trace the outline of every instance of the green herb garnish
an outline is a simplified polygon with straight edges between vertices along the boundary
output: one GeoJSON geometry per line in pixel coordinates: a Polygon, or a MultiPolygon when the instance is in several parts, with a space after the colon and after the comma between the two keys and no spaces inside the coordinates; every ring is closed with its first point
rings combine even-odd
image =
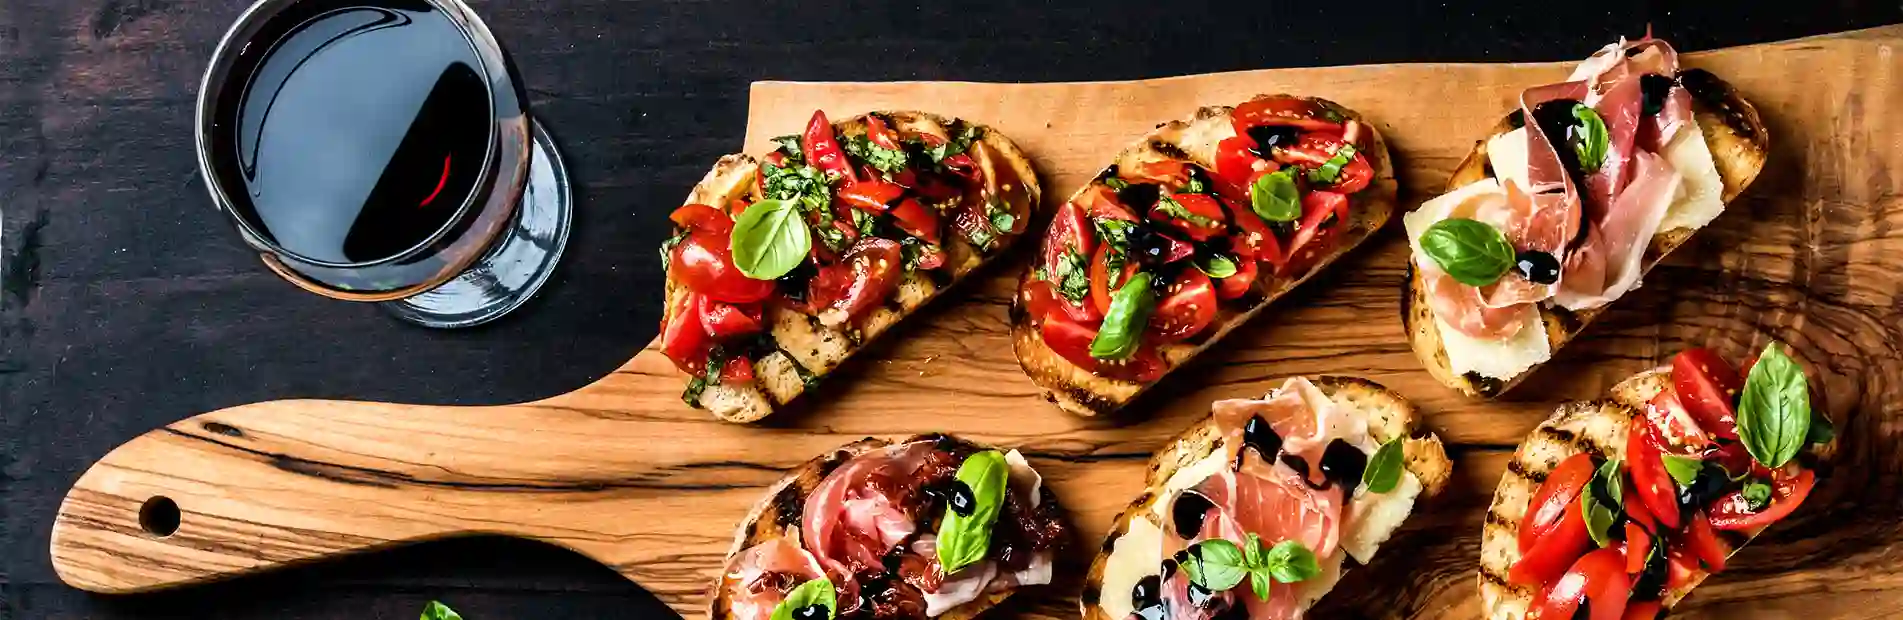
{"type": "Polygon", "coordinates": [[[1092,342],[1089,350],[1091,357],[1102,360],[1121,360],[1130,357],[1138,348],[1142,331],[1147,324],[1155,304],[1155,297],[1152,293],[1151,277],[1140,272],[1112,294],[1110,306],[1097,335],[1092,342]]]}
{"type": "Polygon", "coordinates": [[[1423,251],[1445,272],[1461,283],[1473,286],[1484,286],[1496,282],[1514,266],[1515,254],[1512,246],[1497,228],[1475,220],[1460,218],[1437,221],[1420,236],[1419,243],[1423,251]]]}
{"type": "Polygon", "coordinates": [[[988,550],[993,527],[1000,511],[1007,488],[1009,467],[1003,454],[995,450],[988,450],[968,456],[955,474],[956,481],[969,489],[972,501],[969,512],[962,514],[948,507],[941,522],[936,543],[939,562],[947,575],[983,560],[988,550]]]}
{"type": "Polygon", "coordinates": [[[1801,450],[1809,437],[1812,418],[1807,379],[1798,364],[1783,352],[1779,344],[1774,341],[1767,346],[1747,376],[1740,399],[1736,419],[1740,439],[1754,460],[1771,469],[1781,468],[1801,450]]]}

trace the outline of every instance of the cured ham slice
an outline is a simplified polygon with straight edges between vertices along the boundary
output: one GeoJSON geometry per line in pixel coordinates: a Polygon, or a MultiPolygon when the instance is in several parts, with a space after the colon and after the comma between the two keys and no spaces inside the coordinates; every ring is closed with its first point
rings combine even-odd
{"type": "Polygon", "coordinates": [[[776,538],[749,548],[736,555],[724,572],[722,586],[730,592],[731,609],[734,620],[769,620],[774,609],[785,598],[792,588],[803,582],[823,576],[824,570],[816,559],[793,540],[786,538],[776,538]]]}
{"type": "Polygon", "coordinates": [[[1681,177],[1663,158],[1641,151],[1634,158],[1636,176],[1620,195],[1604,224],[1594,229],[1586,244],[1569,257],[1564,269],[1568,274],[1554,300],[1570,310],[1602,306],[1639,286],[1643,256],[1679,188],[1681,177]]]}

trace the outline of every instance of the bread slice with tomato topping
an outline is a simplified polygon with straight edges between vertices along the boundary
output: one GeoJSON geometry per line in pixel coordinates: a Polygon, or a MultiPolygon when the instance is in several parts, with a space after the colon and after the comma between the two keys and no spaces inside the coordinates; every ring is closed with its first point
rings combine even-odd
{"type": "Polygon", "coordinates": [[[872,112],[832,124],[818,111],[804,133],[777,139],[778,147],[762,157],[735,153],[720,158],[672,217],[677,231],[661,250],[668,270],[660,348],[688,378],[684,401],[732,422],[754,422],[794,400],[855,352],[980,267],[1003,254],[1027,228],[1040,200],[1040,187],[1030,160],[1010,139],[988,127],[917,111],[872,112]]]}
{"type": "Polygon", "coordinates": [[[1678,105],[1685,122],[1662,144],[1609,156],[1641,169],[1639,154],[1676,174],[1676,190],[1648,202],[1641,187],[1638,172],[1624,179],[1625,187],[1601,200],[1627,200],[1640,211],[1662,210],[1613,229],[1612,209],[1599,216],[1577,202],[1595,191],[1595,175],[1576,168],[1575,145],[1552,143],[1568,171],[1565,187],[1526,188],[1540,142],[1527,139],[1542,123],[1524,108],[1505,116],[1456,168],[1443,193],[1405,216],[1412,249],[1400,317],[1417,358],[1437,381],[1471,397],[1494,398],[1510,390],[1553,356],[1663,260],[1734,201],[1758,175],[1769,153],[1768,133],[1755,108],[1725,81],[1702,69],[1677,69],[1675,53],[1660,40],[1615,43],[1586,62],[1569,82],[1527,90],[1527,102],[1556,96],[1591,70],[1604,69],[1603,76],[1624,75],[1591,106],[1609,110],[1600,126],[1611,126],[1610,133],[1635,132],[1633,145],[1642,143],[1651,122],[1678,105]],[[1480,288],[1453,278],[1421,239],[1434,224],[1457,211],[1485,211],[1489,199],[1509,208],[1463,215],[1505,231],[1511,267],[1493,284],[1480,288]],[[1584,211],[1578,231],[1543,241],[1530,232],[1562,193],[1584,211]],[[1670,64],[1644,64],[1623,75],[1609,60],[1618,55],[1629,65],[1647,59],[1653,50],[1670,64]],[[1622,96],[1641,113],[1628,117],[1613,110],[1622,96]],[[1638,75],[1649,68],[1668,67],[1672,75],[1638,75]],[[1635,118],[1640,128],[1618,127],[1624,118],[1635,118]],[[1572,294],[1570,280],[1591,283],[1572,294]],[[1514,200],[1531,200],[1532,207],[1517,207],[1514,200]],[[1503,187],[1511,179],[1520,195],[1503,187]]]}
{"type": "Polygon", "coordinates": [[[1069,535],[1055,496],[1021,454],[941,434],[925,434],[894,441],[870,437],[839,447],[802,464],[770,488],[739,525],[720,575],[709,588],[708,618],[712,620],[769,620],[771,613],[800,583],[824,576],[834,582],[836,606],[831,616],[846,620],[925,620],[928,607],[934,620],[969,620],[1011,596],[1018,588],[1047,584],[1056,552],[1069,535]],[[945,575],[936,553],[936,544],[959,471],[968,458],[986,450],[1003,454],[1008,467],[1007,488],[984,559],[945,575]],[[821,528],[855,528],[868,523],[889,529],[902,520],[905,532],[898,542],[878,549],[878,565],[859,565],[844,548],[869,541],[858,532],[845,532],[852,541],[837,540],[842,532],[828,532],[836,544],[820,550],[811,533],[821,528]],[[814,495],[828,492],[855,498],[844,504],[814,495]],[[855,570],[850,585],[841,570],[855,570]],[[1031,564],[1012,573],[1011,563],[1031,564]]]}
{"type": "Polygon", "coordinates": [[[1393,214],[1397,187],[1386,145],[1376,127],[1354,112],[1325,99],[1267,94],[1240,105],[1201,108],[1190,118],[1162,124],[1111,159],[1113,163],[1060,207],[1036,257],[1022,276],[1012,312],[1013,343],[1021,367],[1060,409],[1091,417],[1118,410],[1277,299],[1363,242],[1393,214]]]}
{"type": "MultiPolygon", "coordinates": [[[[1212,404],[1212,415],[1187,428],[1153,457],[1145,477],[1145,490],[1116,518],[1090,567],[1079,605],[1084,620],[1190,617],[1171,607],[1187,552],[1171,554],[1218,538],[1236,543],[1253,533],[1266,549],[1290,541],[1333,540],[1332,548],[1318,552],[1311,543],[1303,547],[1316,557],[1317,573],[1300,581],[1272,586],[1269,599],[1257,599],[1246,579],[1230,592],[1214,592],[1203,605],[1255,612],[1241,617],[1298,617],[1332,589],[1347,569],[1373,561],[1379,548],[1425,500],[1445,490],[1453,467],[1439,438],[1425,428],[1420,411],[1400,395],[1372,381],[1353,377],[1320,376],[1292,379],[1260,401],[1234,400],[1212,404]],[[1381,476],[1355,473],[1352,481],[1334,479],[1336,452],[1364,455],[1371,470],[1389,448],[1398,467],[1390,487],[1377,492],[1366,479],[1381,476]],[[1260,430],[1246,429],[1255,420],[1274,431],[1282,448],[1263,449],[1260,430]],[[1251,497],[1255,503],[1225,501],[1220,492],[1233,488],[1235,497],[1251,497]],[[1300,516],[1263,513],[1298,508],[1307,512],[1300,516]],[[1338,440],[1349,448],[1321,450],[1316,445],[1335,446],[1338,440]],[[1316,476],[1325,479],[1320,490],[1309,485],[1316,476]]],[[[1207,608],[1192,611],[1226,618],[1224,610],[1207,608]]]]}

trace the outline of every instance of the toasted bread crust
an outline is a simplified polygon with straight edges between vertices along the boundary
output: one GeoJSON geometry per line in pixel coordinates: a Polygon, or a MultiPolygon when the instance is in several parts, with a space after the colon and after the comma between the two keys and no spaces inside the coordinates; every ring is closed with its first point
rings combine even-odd
{"type": "MultiPolygon", "coordinates": [[[[1368,414],[1369,433],[1381,443],[1406,437],[1403,447],[1405,468],[1420,480],[1424,488],[1422,497],[1431,497],[1444,490],[1451,477],[1452,465],[1439,438],[1424,427],[1420,410],[1397,393],[1372,381],[1354,377],[1324,375],[1311,378],[1315,386],[1337,403],[1357,408],[1368,414]]],[[[1118,515],[1090,567],[1080,601],[1080,611],[1084,620],[1124,620],[1107,617],[1096,603],[1101,597],[1104,571],[1115,542],[1127,532],[1132,519],[1147,513],[1160,498],[1164,485],[1179,469],[1197,462],[1219,449],[1222,438],[1212,415],[1181,432],[1152,457],[1146,476],[1145,490],[1118,515]]]]}
{"type": "MultiPolygon", "coordinates": [[[[1377,128],[1357,113],[1325,100],[1307,97],[1341,111],[1369,129],[1372,159],[1377,169],[1369,187],[1351,197],[1353,214],[1334,251],[1318,260],[1306,274],[1294,280],[1260,279],[1256,290],[1243,298],[1251,302],[1239,312],[1232,304],[1220,307],[1210,329],[1188,342],[1161,346],[1160,354],[1173,372],[1296,286],[1314,276],[1344,254],[1360,245],[1392,217],[1398,188],[1386,142],[1377,128]]],[[[1046,345],[1019,298],[1012,311],[1013,344],[1021,367],[1058,407],[1075,415],[1092,416],[1110,413],[1133,401],[1152,385],[1100,377],[1060,357],[1046,345]]],[[[1215,141],[1235,133],[1230,126],[1231,106],[1213,106],[1199,109],[1190,119],[1165,122],[1116,156],[1112,165],[1126,167],[1166,159],[1184,159],[1213,170],[1215,141]]],[[[1020,291],[1026,279],[1035,277],[1028,266],[1020,279],[1020,291]]]]}
{"type": "MultiPolygon", "coordinates": [[[[889,446],[917,441],[950,441],[975,451],[993,448],[946,435],[924,434],[893,441],[869,437],[843,446],[818,456],[796,468],[784,478],[770,487],[768,492],[752,509],[736,530],[734,542],[722,563],[723,567],[729,565],[739,553],[756,545],[776,539],[790,537],[798,532],[806,499],[827,475],[855,456],[889,446]]],[[[984,594],[972,601],[948,610],[933,620],[968,620],[1008,598],[1016,589],[984,594]]],[[[722,587],[724,579],[718,576],[709,589],[708,620],[729,620],[733,618],[731,595],[722,587]]],[[[1042,485],[1039,502],[1056,502],[1055,497],[1048,485],[1042,485]]]]}
{"type": "MultiPolygon", "coordinates": [[[[855,327],[837,328],[827,326],[817,316],[770,304],[765,319],[781,349],[755,361],[757,381],[751,386],[710,385],[697,403],[725,421],[740,423],[757,422],[806,391],[808,385],[834,370],[851,355],[982,266],[1004,255],[1024,234],[1004,236],[1002,246],[985,255],[956,235],[948,236],[944,244],[950,272],[910,272],[886,305],[875,309],[855,327]]],[[[757,198],[754,180],[761,163],[745,153],[722,156],[691,192],[684,203],[722,207],[735,199],[757,198]]],[[[1022,181],[1033,215],[1041,208],[1041,187],[1029,158],[1012,140],[986,126],[980,141],[998,155],[994,165],[1007,166],[1022,181]]],[[[919,111],[874,111],[899,130],[943,135],[957,120],[919,111]]],[[[867,113],[835,122],[834,129],[847,136],[865,133],[867,113]]],[[[677,296],[686,294],[670,279],[665,284],[666,313],[675,312],[677,296]]]]}
{"type": "MultiPolygon", "coordinates": [[[[1731,204],[1759,174],[1769,153],[1769,136],[1754,107],[1725,82],[1703,69],[1680,70],[1678,77],[1693,101],[1693,118],[1702,131],[1723,184],[1722,201],[1731,204]]],[[[1539,363],[1509,380],[1501,380],[1472,373],[1457,374],[1451,369],[1420,272],[1411,257],[1401,299],[1401,318],[1417,357],[1436,380],[1468,396],[1491,399],[1506,393],[1539,368],[1539,363]]],[[[1601,314],[1608,306],[1576,312],[1547,304],[1539,305],[1551,352],[1556,352],[1601,314]]],[[[1488,164],[1487,143],[1494,137],[1514,130],[1510,115],[1498,123],[1485,139],[1481,140],[1455,170],[1444,192],[1493,176],[1488,164]]],[[[1641,276],[1648,273],[1668,255],[1683,245],[1697,230],[1687,228],[1660,231],[1652,239],[1644,257],[1641,276]]]]}
{"type": "MultiPolygon", "coordinates": [[[[1536,428],[1517,449],[1493,497],[1484,522],[1478,583],[1482,594],[1483,608],[1490,620],[1522,620],[1537,593],[1534,589],[1507,582],[1508,569],[1522,557],[1518,547],[1518,531],[1532,497],[1552,470],[1564,459],[1583,452],[1609,459],[1624,459],[1627,434],[1634,419],[1640,419],[1646,402],[1670,387],[1670,369],[1663,367],[1633,375],[1613,387],[1611,400],[1568,403],[1559,407],[1554,414],[1536,428]]],[[[1667,593],[1661,604],[1667,609],[1675,606],[1710,574],[1696,570],[1686,584],[1667,593]]],[[[1719,541],[1727,555],[1734,553],[1762,530],[1739,534],[1721,531],[1719,541]]]]}

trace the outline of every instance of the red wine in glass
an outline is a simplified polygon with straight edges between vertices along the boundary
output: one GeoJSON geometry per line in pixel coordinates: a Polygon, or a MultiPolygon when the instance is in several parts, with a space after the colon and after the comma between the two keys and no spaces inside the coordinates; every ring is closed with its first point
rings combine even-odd
{"type": "Polygon", "coordinates": [[[523,304],[549,277],[564,246],[571,217],[569,185],[553,143],[532,121],[513,65],[485,25],[459,0],[260,0],[243,14],[221,42],[202,85],[198,105],[198,159],[213,200],[271,269],[300,288],[341,300],[379,302],[402,320],[433,327],[462,327],[492,320],[523,304]]]}

